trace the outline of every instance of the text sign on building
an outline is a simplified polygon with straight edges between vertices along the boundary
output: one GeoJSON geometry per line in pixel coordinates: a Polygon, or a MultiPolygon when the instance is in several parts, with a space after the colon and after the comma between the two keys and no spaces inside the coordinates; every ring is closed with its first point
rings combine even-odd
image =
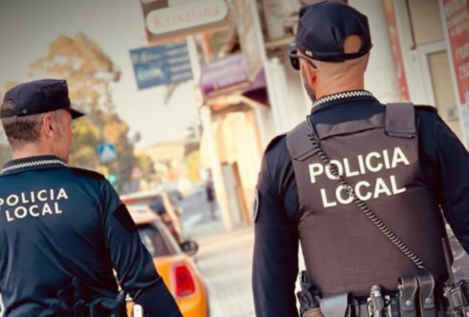
{"type": "Polygon", "coordinates": [[[460,104],[468,108],[469,104],[469,0],[442,0],[443,6],[443,12],[447,28],[448,36],[454,67],[455,76],[457,83],[460,104]]]}
{"type": "Polygon", "coordinates": [[[222,27],[228,25],[228,6],[224,0],[189,0],[185,1],[155,0],[141,0],[148,43],[162,43],[168,41],[178,40],[189,35],[203,32],[222,27]]]}
{"type": "Polygon", "coordinates": [[[189,80],[193,78],[189,54],[186,42],[179,42],[177,43],[172,43],[159,46],[147,47],[136,49],[130,51],[131,58],[138,87],[140,90],[153,87],[189,80]]]}

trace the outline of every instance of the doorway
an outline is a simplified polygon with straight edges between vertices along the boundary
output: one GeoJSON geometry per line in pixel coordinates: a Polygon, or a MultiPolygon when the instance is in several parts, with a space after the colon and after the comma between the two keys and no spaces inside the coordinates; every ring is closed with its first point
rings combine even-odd
{"type": "Polygon", "coordinates": [[[435,105],[438,110],[439,114],[445,122],[457,136],[462,141],[462,136],[458,108],[454,92],[451,75],[451,71],[449,61],[448,52],[444,41],[440,41],[417,46],[417,48],[421,63],[423,84],[430,104],[435,105]]]}

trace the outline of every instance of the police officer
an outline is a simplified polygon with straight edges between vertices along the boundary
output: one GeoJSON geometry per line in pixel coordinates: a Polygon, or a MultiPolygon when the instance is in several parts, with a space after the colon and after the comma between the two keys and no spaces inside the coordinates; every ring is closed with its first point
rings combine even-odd
{"type": "MultiPolygon", "coordinates": [[[[298,316],[295,299],[295,283],[298,273],[299,241],[302,247],[308,278],[320,295],[322,313],[326,316],[346,316],[342,304],[355,300],[360,303],[369,298],[372,287],[374,296],[394,296],[398,288],[398,281],[401,277],[418,275],[421,271],[429,272],[438,281],[446,281],[448,276],[442,240],[445,236],[440,208],[465,250],[469,252],[469,156],[465,148],[433,108],[403,104],[383,105],[368,91],[364,90],[364,76],[372,45],[367,17],[351,7],[336,1],[326,1],[301,8],[295,44],[290,51],[292,66],[299,70],[305,87],[313,102],[312,110],[306,121],[290,132],[274,139],[266,150],[257,186],[258,198],[255,213],[255,245],[253,271],[253,287],[257,317],[298,316]]],[[[416,293],[409,292],[410,298],[402,303],[413,307],[416,293]]],[[[434,305],[429,297],[426,302],[434,305]]]]}
{"type": "Polygon", "coordinates": [[[2,123],[12,151],[14,159],[6,164],[0,175],[0,288],[5,309],[4,316],[12,317],[39,316],[109,316],[117,309],[115,301],[118,294],[118,283],[149,316],[182,316],[175,302],[155,268],[150,255],[141,242],[137,228],[113,187],[99,173],[67,166],[72,142],[72,121],[84,115],[70,105],[66,80],[40,80],[19,85],[6,93],[1,110],[2,123]]]}

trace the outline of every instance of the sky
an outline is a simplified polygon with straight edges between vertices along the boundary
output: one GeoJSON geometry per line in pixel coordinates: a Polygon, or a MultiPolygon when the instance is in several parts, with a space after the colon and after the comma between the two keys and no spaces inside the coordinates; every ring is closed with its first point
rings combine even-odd
{"type": "Polygon", "coordinates": [[[188,126],[197,120],[198,112],[195,102],[193,81],[185,82],[178,87],[169,102],[164,106],[165,86],[138,91],[129,54],[130,49],[138,48],[146,45],[143,16],[139,0],[0,0],[0,91],[4,90],[5,83],[11,80],[22,82],[27,81],[28,64],[47,54],[49,44],[60,35],[74,36],[77,32],[82,32],[99,43],[103,50],[122,71],[122,78],[113,88],[112,95],[119,114],[129,125],[132,132],[140,132],[142,137],[137,147],[144,147],[161,141],[181,139],[186,135],[188,126]]]}

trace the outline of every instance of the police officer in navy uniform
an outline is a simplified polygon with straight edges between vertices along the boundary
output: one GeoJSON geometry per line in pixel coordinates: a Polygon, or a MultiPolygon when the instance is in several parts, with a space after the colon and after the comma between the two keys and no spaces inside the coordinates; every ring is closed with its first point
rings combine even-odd
{"type": "MultiPolygon", "coordinates": [[[[4,317],[72,316],[116,316],[116,299],[118,295],[118,282],[125,292],[131,296],[133,301],[141,305],[148,316],[182,316],[173,298],[155,269],[151,256],[141,242],[137,228],[115,190],[103,176],[95,172],[67,166],[72,142],[72,121],[84,115],[72,107],[69,99],[67,83],[63,80],[40,80],[19,85],[6,93],[1,110],[2,123],[12,151],[14,159],[5,165],[0,175],[0,290],[5,308],[4,317]]],[[[121,316],[126,316],[125,307],[121,308],[121,316]]]]}
{"type": "MultiPolygon", "coordinates": [[[[295,42],[290,49],[291,65],[299,70],[306,90],[313,101],[312,111],[307,120],[291,131],[274,139],[266,150],[257,185],[257,206],[255,212],[255,243],[253,273],[253,290],[257,317],[298,316],[295,295],[295,282],[298,275],[298,258],[300,241],[308,277],[322,301],[320,308],[313,316],[345,316],[344,310],[338,312],[323,303],[333,303],[332,299],[355,300],[359,303],[368,300],[373,285],[379,286],[383,295],[395,296],[400,277],[415,276],[424,268],[438,281],[448,280],[448,270],[445,260],[443,214],[465,250],[469,252],[469,155],[465,148],[432,107],[407,104],[382,105],[364,86],[364,77],[372,45],[367,17],[351,7],[333,0],[302,7],[295,42]]],[[[413,305],[414,296],[402,303],[413,305]]]]}

